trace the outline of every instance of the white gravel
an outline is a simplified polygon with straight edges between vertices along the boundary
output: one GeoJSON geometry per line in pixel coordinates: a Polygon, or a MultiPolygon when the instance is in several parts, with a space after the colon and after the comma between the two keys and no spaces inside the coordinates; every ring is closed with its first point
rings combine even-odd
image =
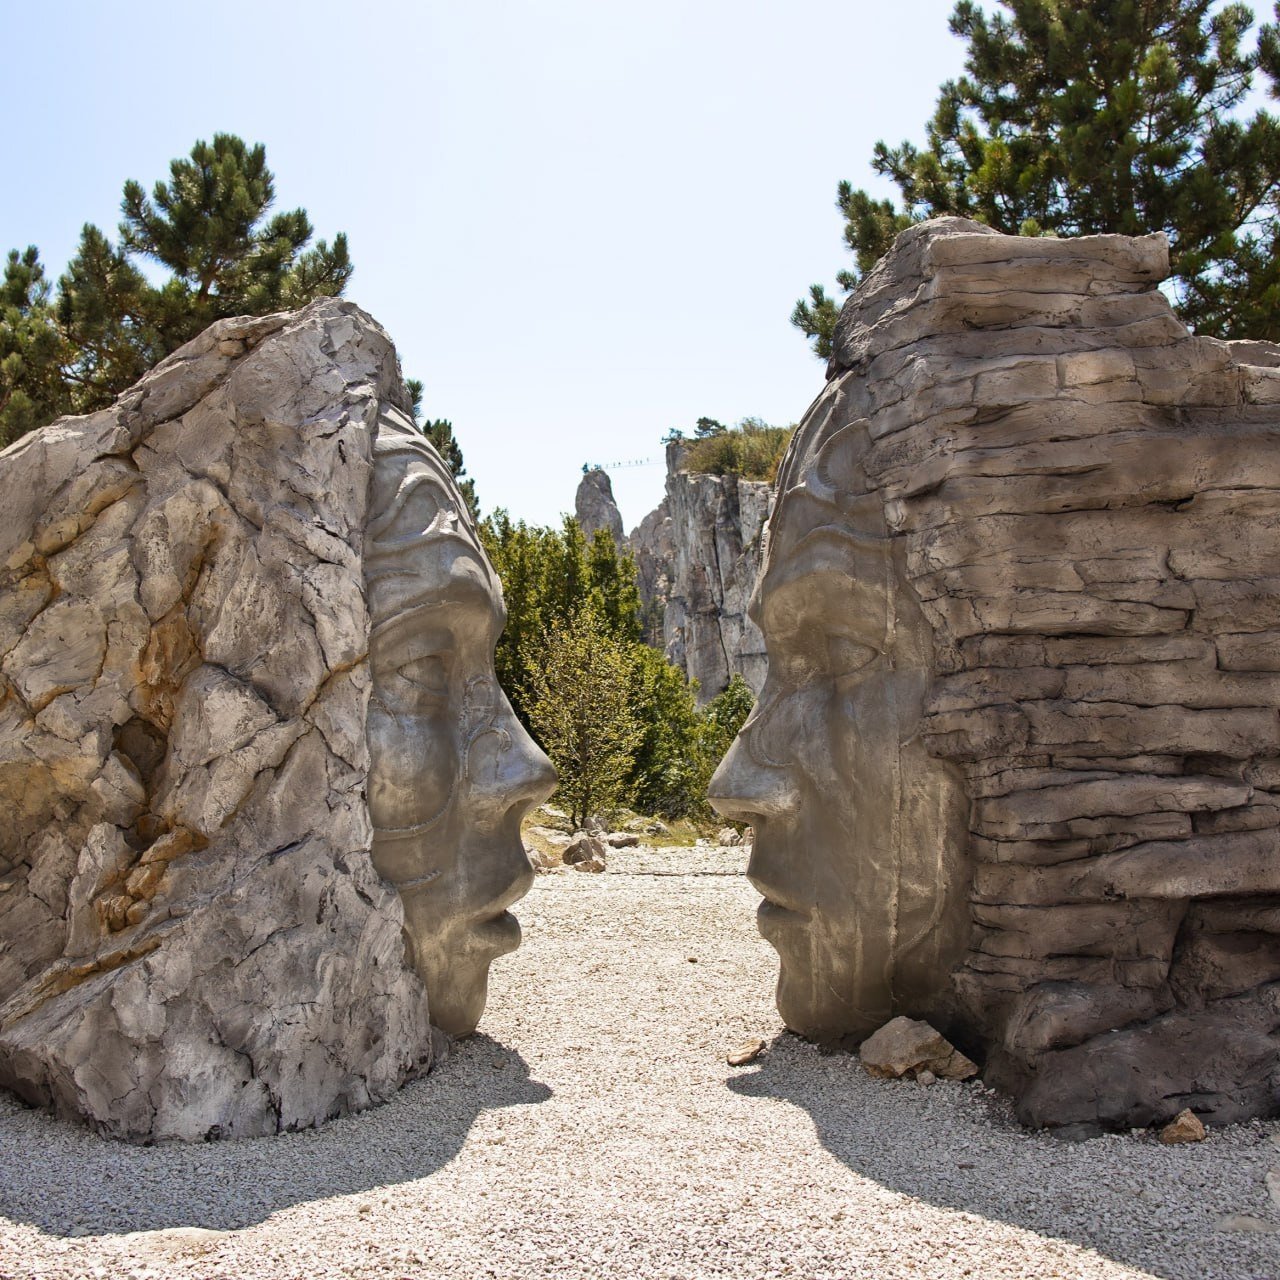
{"type": "Polygon", "coordinates": [[[607,875],[543,874],[521,909],[526,944],[495,967],[484,1033],[459,1048],[447,1064],[382,1108],[305,1134],[211,1145],[129,1148],[1,1099],[0,1107],[0,1277],[42,1277],[520,1277],[866,1277],[870,1280],[1035,1277],[1278,1278],[1280,1217],[1264,1183],[1269,1168],[1280,1167],[1280,1124],[1261,1123],[1214,1131],[1207,1143],[1166,1149],[1145,1133],[1072,1144],[1018,1130],[1002,1104],[975,1085],[873,1082],[848,1055],[826,1055],[782,1033],[771,1000],[775,958],[754,931],[755,894],[739,875],[739,851],[661,852],[615,851],[607,875]],[[725,1053],[755,1035],[769,1042],[765,1056],[748,1068],[728,1068],[725,1053]],[[1228,1215],[1244,1215],[1263,1230],[1223,1229],[1228,1215]]]}

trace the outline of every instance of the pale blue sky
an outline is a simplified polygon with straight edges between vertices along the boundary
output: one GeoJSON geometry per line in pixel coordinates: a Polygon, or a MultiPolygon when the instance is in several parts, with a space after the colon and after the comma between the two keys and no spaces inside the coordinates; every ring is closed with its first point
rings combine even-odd
{"type": "MultiPolygon", "coordinates": [[[[787,320],[792,304],[812,280],[830,281],[846,260],[833,198],[839,178],[874,186],[868,158],[875,140],[921,139],[941,81],[960,72],[964,46],[946,30],[952,0],[876,2],[710,0],[619,5],[588,0],[491,0],[487,3],[272,3],[0,3],[0,43],[9,55],[2,89],[9,185],[0,202],[0,251],[36,242],[52,275],[60,273],[86,219],[114,231],[123,180],[135,177],[149,188],[196,139],[226,130],[265,144],[281,208],[306,207],[321,237],[346,230],[357,270],[347,294],[383,322],[397,343],[406,373],[425,380],[427,412],[452,419],[485,509],[504,504],[518,517],[547,523],[571,507],[582,462],[659,456],[661,436],[702,416],[795,421],[822,385],[822,367],[787,320]]],[[[628,529],[660,498],[663,471],[656,467],[616,472],[613,478],[628,529]]]]}

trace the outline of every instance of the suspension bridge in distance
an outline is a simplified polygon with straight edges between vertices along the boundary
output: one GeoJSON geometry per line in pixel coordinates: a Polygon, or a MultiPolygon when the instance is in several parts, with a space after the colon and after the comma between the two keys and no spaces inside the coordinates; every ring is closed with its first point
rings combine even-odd
{"type": "Polygon", "coordinates": [[[584,474],[594,470],[600,470],[608,472],[623,469],[637,468],[661,465],[665,465],[665,458],[659,457],[622,460],[606,463],[583,463],[582,470],[584,474]]]}

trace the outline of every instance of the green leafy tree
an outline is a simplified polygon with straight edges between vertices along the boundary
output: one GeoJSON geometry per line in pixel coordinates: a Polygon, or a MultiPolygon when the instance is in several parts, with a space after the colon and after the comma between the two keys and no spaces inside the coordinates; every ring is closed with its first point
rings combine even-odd
{"type": "Polygon", "coordinates": [[[585,549],[586,575],[590,599],[612,634],[624,641],[637,642],[642,640],[641,606],[635,563],[630,554],[620,552],[609,530],[598,529],[585,549]]]}
{"type": "MultiPolygon", "coordinates": [[[[1206,0],[1005,0],[991,17],[972,0],[959,0],[950,19],[951,31],[968,42],[964,76],[943,85],[923,146],[875,144],[871,167],[897,186],[901,205],[841,182],[836,197],[857,269],[839,273],[839,285],[847,293],[890,246],[897,233],[919,219],[947,214],[970,217],[1010,234],[1163,233],[1170,237],[1172,281],[1178,313],[1200,333],[1280,339],[1280,122],[1266,110],[1243,111],[1255,72],[1263,72],[1273,97],[1280,82],[1280,36],[1275,25],[1262,26],[1255,47],[1245,43],[1254,17],[1247,5],[1206,0]]],[[[791,315],[821,356],[829,356],[839,303],[816,284],[791,315]]]]}
{"type": "Polygon", "coordinates": [[[634,760],[628,779],[628,794],[632,805],[640,812],[676,818],[699,812],[705,807],[705,792],[709,774],[702,744],[702,719],[696,709],[696,685],[687,681],[682,671],[669,663],[659,651],[643,644],[633,646],[630,700],[641,730],[634,760]]]}
{"type": "Polygon", "coordinates": [[[298,307],[320,296],[341,295],[353,271],[344,234],[309,248],[313,229],[303,209],[267,216],[276,192],[263,147],[220,133],[209,143],[197,141],[189,157],[172,161],[169,181],[157,183],[149,196],[135,180],[125,183],[118,244],[93,224],[85,224],[77,250],[52,295],[34,247],[9,255],[0,325],[0,362],[20,357],[0,369],[0,437],[5,443],[65,412],[85,413],[107,406],[158,361],[220,318],[298,307]],[[169,273],[156,284],[139,268],[144,259],[169,273]]]}
{"type": "Polygon", "coordinates": [[[500,681],[508,691],[518,715],[532,729],[527,712],[526,692],[530,679],[529,660],[554,624],[570,618],[589,605],[609,632],[622,643],[633,644],[640,639],[639,602],[634,563],[630,556],[619,553],[607,531],[599,531],[588,545],[575,518],[566,517],[559,531],[512,521],[505,510],[499,509],[480,524],[483,545],[502,581],[508,619],[494,657],[500,681]]]}
{"type": "Polygon", "coordinates": [[[754,706],[755,696],[743,677],[735,672],[727,686],[704,707],[702,712],[703,748],[713,771],[730,748],[754,706]]]}
{"type": "Polygon", "coordinates": [[[588,818],[614,808],[624,794],[641,732],[629,700],[633,661],[630,644],[617,638],[595,608],[588,603],[571,617],[555,620],[534,651],[525,656],[529,675],[528,711],[533,729],[559,772],[558,796],[569,811],[574,827],[581,827],[588,818]]]}
{"type": "MultiPolygon", "coordinates": [[[[607,804],[624,799],[642,811],[670,818],[708,814],[704,795],[709,777],[737,727],[726,707],[740,706],[743,691],[749,708],[751,694],[740,677],[701,714],[696,708],[696,687],[659,652],[644,643],[634,560],[602,529],[587,544],[576,521],[567,517],[560,529],[528,526],[499,509],[481,523],[482,540],[503,584],[508,622],[494,654],[497,673],[517,712],[561,770],[562,780],[578,767],[577,758],[551,743],[534,707],[550,698],[548,657],[554,636],[570,635],[579,646],[591,636],[601,636],[626,659],[626,702],[634,731],[629,762],[607,804]]],[[[560,710],[571,701],[565,689],[560,710]]],[[[568,794],[576,794],[577,782],[571,782],[568,794]]]]}

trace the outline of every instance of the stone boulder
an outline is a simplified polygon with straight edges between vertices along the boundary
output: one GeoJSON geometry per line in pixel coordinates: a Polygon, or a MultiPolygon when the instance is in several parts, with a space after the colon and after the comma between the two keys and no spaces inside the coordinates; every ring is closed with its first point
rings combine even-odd
{"type": "Polygon", "coordinates": [[[633,531],[629,542],[637,564],[643,604],[649,612],[662,611],[662,641],[666,657],[699,684],[698,699],[701,705],[723,690],[735,673],[741,674],[756,693],[762,687],[766,665],[763,639],[755,623],[747,616],[747,606],[760,565],[763,528],[772,503],[772,486],[766,482],[691,472],[684,467],[685,446],[677,440],[668,445],[666,495],[662,504],[633,531]]]}
{"type": "Polygon", "coordinates": [[[926,1022],[898,1016],[865,1040],[859,1050],[860,1059],[869,1075],[882,1078],[924,1077],[949,1079],[966,1080],[977,1074],[978,1067],[954,1047],[949,1041],[926,1022]]]}
{"type": "Polygon", "coordinates": [[[606,846],[599,837],[586,830],[578,830],[563,851],[562,864],[584,871],[601,872],[606,869],[606,846]]]}
{"type": "Polygon", "coordinates": [[[369,629],[361,555],[379,416],[408,409],[394,350],[385,333],[352,303],[324,299],[295,314],[221,321],[158,366],[108,410],[48,425],[0,453],[0,803],[0,1084],[115,1136],[142,1141],[257,1135],[309,1126],[384,1099],[440,1053],[421,978],[406,958],[401,900],[371,865],[366,728],[369,629]]]}

